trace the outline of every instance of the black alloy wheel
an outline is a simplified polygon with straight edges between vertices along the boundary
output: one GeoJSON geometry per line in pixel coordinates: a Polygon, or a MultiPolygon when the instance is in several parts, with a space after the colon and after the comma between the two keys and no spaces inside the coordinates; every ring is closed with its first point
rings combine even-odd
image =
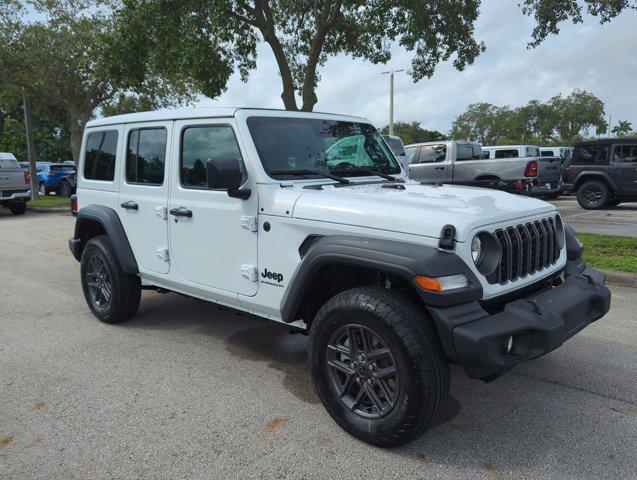
{"type": "Polygon", "coordinates": [[[335,394],[347,408],[363,418],[372,419],[381,418],[390,412],[398,401],[399,383],[399,373],[392,353],[380,336],[365,326],[354,324],[348,324],[338,329],[329,340],[326,358],[331,388],[335,394]]]}
{"type": "Polygon", "coordinates": [[[111,300],[112,294],[112,285],[109,273],[103,259],[100,256],[92,255],[89,260],[86,272],[86,280],[91,300],[94,306],[99,308],[103,308],[107,307],[111,300]]]}

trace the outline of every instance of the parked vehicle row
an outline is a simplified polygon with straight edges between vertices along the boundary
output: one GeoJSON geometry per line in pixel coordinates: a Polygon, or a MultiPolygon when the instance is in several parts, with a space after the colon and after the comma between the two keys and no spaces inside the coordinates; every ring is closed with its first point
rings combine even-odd
{"type": "Polygon", "coordinates": [[[9,208],[13,215],[20,215],[25,213],[27,202],[30,198],[31,194],[30,185],[30,177],[29,172],[23,169],[13,154],[6,152],[0,152],[0,207],[9,208]]]}
{"type": "MultiPolygon", "coordinates": [[[[42,196],[48,195],[53,192],[64,197],[69,197],[75,192],[76,186],[76,172],[75,163],[68,161],[63,162],[36,162],[38,194],[42,196]]],[[[29,162],[19,162],[21,167],[28,171],[29,167],[29,162]]]]}

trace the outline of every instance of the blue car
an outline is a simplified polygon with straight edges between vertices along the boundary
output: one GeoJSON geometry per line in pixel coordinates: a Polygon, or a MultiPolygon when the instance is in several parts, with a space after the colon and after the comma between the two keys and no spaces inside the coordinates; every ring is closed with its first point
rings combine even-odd
{"type": "Polygon", "coordinates": [[[60,193],[63,183],[68,176],[76,173],[75,165],[66,163],[37,163],[37,177],[40,195],[47,195],[53,192],[60,193]]]}

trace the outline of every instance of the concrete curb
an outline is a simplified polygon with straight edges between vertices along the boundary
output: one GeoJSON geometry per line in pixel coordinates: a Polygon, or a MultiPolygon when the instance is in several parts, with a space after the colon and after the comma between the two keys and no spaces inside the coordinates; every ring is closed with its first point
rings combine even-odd
{"type": "Polygon", "coordinates": [[[55,212],[59,213],[61,212],[70,213],[70,207],[49,207],[51,208],[43,207],[39,207],[29,206],[27,203],[27,209],[32,211],[44,213],[51,213],[55,212]]]}
{"type": "Polygon", "coordinates": [[[602,270],[606,277],[606,282],[611,285],[627,287],[637,288],[637,273],[602,270]]]}

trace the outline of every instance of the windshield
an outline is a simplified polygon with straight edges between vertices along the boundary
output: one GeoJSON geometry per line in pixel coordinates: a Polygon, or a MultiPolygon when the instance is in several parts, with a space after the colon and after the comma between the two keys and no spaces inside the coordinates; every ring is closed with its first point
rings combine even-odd
{"type": "Polygon", "coordinates": [[[252,117],[246,120],[259,156],[266,172],[274,178],[297,176],[299,170],[314,170],[350,176],[370,175],[369,169],[388,174],[399,174],[402,170],[375,128],[371,125],[363,123],[316,119],[269,117],[252,117]],[[297,173],[284,174],[285,171],[297,171],[297,173]]]}
{"type": "Polygon", "coordinates": [[[51,165],[50,169],[53,171],[73,171],[75,170],[75,166],[73,165],[51,165]]]}

